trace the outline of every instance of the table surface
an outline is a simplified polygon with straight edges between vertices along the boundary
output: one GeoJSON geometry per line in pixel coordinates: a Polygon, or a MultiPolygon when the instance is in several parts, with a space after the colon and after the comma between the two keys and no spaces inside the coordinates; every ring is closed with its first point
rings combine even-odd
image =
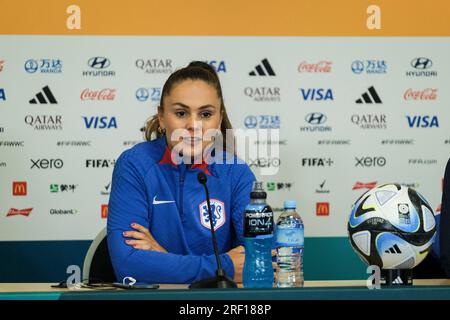
{"type": "MultiPolygon", "coordinates": [[[[0,293],[9,293],[32,292],[61,292],[61,293],[73,291],[73,290],[62,288],[54,288],[50,287],[56,283],[0,283],[0,293]]],[[[342,281],[305,281],[304,288],[351,287],[366,287],[366,280],[344,280],[342,281]]],[[[416,279],[414,282],[414,286],[450,286],[450,279],[416,279]]],[[[188,289],[188,285],[179,284],[161,284],[159,290],[184,290],[188,289]]],[[[75,291],[90,292],[94,290],[86,288],[82,288],[75,291]]],[[[242,288],[241,283],[238,287],[242,288]]],[[[122,290],[121,288],[116,290],[122,290]]]]}
{"type": "Polygon", "coordinates": [[[114,299],[126,300],[131,299],[170,300],[178,299],[187,300],[285,300],[318,299],[322,300],[333,299],[429,299],[433,300],[444,299],[450,299],[450,279],[416,279],[413,286],[383,287],[379,290],[369,290],[366,286],[366,280],[346,281],[305,281],[304,288],[279,288],[257,289],[240,288],[234,289],[203,289],[189,290],[187,285],[176,285],[164,284],[158,289],[143,290],[105,289],[91,289],[87,288],[75,289],[52,288],[53,283],[0,283],[0,300],[30,299],[49,300],[70,300],[103,299],[107,300],[114,299]]]}

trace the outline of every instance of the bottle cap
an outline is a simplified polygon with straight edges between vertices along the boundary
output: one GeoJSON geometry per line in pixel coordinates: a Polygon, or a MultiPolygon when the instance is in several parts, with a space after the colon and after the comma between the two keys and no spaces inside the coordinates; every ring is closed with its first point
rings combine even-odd
{"type": "Polygon", "coordinates": [[[253,187],[253,189],[250,194],[251,199],[266,199],[267,197],[267,195],[262,186],[262,182],[255,181],[253,187]]]}
{"type": "Polygon", "coordinates": [[[285,201],[284,202],[284,208],[287,209],[296,209],[296,201],[294,200],[287,200],[285,201]]]}

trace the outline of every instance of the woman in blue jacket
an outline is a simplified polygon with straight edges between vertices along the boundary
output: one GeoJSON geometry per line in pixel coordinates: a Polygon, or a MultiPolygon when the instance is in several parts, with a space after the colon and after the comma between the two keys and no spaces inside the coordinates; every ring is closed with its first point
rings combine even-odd
{"type": "Polygon", "coordinates": [[[204,62],[192,62],[188,66],[173,73],[164,84],[158,113],[146,125],[146,141],[122,153],[116,162],[113,174],[107,225],[108,243],[112,263],[117,279],[121,282],[126,277],[132,277],[139,282],[150,283],[189,283],[215,276],[216,264],[212,243],[204,189],[197,179],[198,172],[203,171],[208,177],[207,183],[211,199],[211,206],[221,262],[226,274],[237,282],[241,282],[244,259],[243,248],[243,211],[249,200],[249,195],[255,178],[249,167],[234,156],[234,152],[228,153],[217,148],[220,136],[210,133],[216,132],[226,136],[226,129],[232,129],[224,105],[220,82],[215,70],[204,62]],[[233,161],[223,160],[230,155],[233,161]]]}

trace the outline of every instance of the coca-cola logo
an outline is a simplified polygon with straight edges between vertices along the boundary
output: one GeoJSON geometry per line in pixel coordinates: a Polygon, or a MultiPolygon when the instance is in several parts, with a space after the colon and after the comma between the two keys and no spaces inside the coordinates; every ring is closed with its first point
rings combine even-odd
{"type": "Polygon", "coordinates": [[[404,94],[404,99],[408,101],[411,100],[436,100],[437,98],[437,93],[438,89],[434,88],[427,88],[423,90],[414,90],[410,88],[409,87],[404,94]]]}
{"type": "Polygon", "coordinates": [[[332,62],[333,61],[327,61],[323,60],[316,63],[307,63],[306,61],[302,61],[299,65],[298,68],[298,72],[301,73],[307,72],[308,73],[327,73],[331,72],[332,62]]]}
{"type": "Polygon", "coordinates": [[[101,90],[96,90],[84,89],[81,94],[80,96],[81,100],[106,100],[111,101],[115,99],[116,93],[116,89],[106,88],[101,90]]]}

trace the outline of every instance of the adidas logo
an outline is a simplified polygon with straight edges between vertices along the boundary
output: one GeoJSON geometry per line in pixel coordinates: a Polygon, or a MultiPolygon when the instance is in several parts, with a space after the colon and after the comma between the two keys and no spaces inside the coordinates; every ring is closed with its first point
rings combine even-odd
{"type": "Polygon", "coordinates": [[[403,284],[403,282],[400,276],[399,276],[391,283],[396,284],[403,284]]]}
{"type": "Polygon", "coordinates": [[[267,76],[267,75],[271,76],[275,76],[275,73],[270,64],[268,60],[266,58],[261,61],[263,63],[256,66],[255,65],[255,70],[250,72],[249,73],[250,76],[267,76]]]}
{"type": "Polygon", "coordinates": [[[57,104],[57,102],[53,94],[48,86],[46,86],[42,88],[42,91],[36,94],[35,98],[32,99],[28,102],[31,104],[49,104],[47,103],[53,104],[57,104]]]}
{"type": "Polygon", "coordinates": [[[402,253],[398,246],[397,245],[396,243],[394,246],[385,251],[385,253],[390,254],[400,254],[402,253]]]}
{"type": "Polygon", "coordinates": [[[369,89],[368,87],[368,92],[363,93],[361,98],[358,99],[357,98],[356,103],[360,104],[367,103],[365,104],[370,104],[374,103],[378,104],[382,103],[382,102],[378,94],[373,86],[372,85],[369,89]]]}

